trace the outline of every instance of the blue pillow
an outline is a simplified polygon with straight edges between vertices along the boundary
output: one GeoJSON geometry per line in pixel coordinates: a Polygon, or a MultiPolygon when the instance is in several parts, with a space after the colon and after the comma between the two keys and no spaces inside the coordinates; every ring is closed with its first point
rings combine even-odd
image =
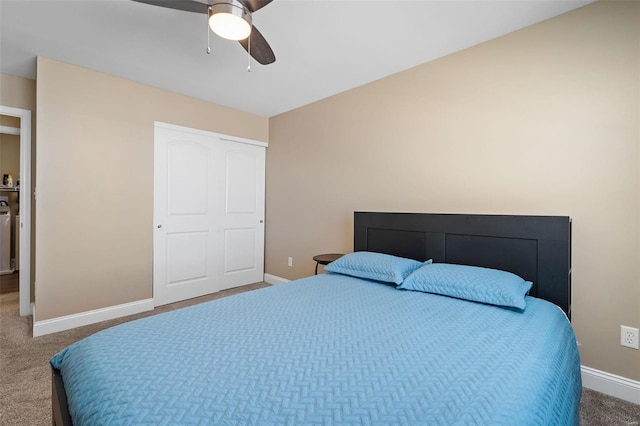
{"type": "Polygon", "coordinates": [[[412,272],[424,265],[432,260],[423,263],[415,260],[374,252],[359,251],[345,255],[325,267],[325,271],[335,273],[368,279],[399,284],[412,272]]]}
{"type": "Polygon", "coordinates": [[[526,306],[525,297],[533,284],[510,272],[487,268],[453,264],[438,263],[421,267],[409,276],[398,288],[438,294],[482,303],[515,308],[523,311],[526,306]]]}

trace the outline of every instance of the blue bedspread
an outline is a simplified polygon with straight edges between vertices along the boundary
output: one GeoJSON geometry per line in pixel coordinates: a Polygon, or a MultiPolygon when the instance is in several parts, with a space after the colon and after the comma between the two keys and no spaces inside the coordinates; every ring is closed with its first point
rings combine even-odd
{"type": "Polygon", "coordinates": [[[71,416],[75,425],[298,424],[441,424],[532,425],[577,424],[581,386],[579,358],[572,328],[561,310],[548,302],[528,297],[525,313],[436,295],[400,290],[385,284],[334,274],[325,274],[246,293],[127,323],[98,333],[72,345],[53,357],[50,363],[62,372],[71,416]]]}

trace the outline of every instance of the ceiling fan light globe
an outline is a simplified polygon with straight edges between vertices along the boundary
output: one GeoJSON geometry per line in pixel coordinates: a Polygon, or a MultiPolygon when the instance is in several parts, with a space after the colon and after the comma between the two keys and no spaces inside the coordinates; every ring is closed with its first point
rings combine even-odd
{"type": "Polygon", "coordinates": [[[209,22],[210,27],[218,36],[231,40],[244,40],[250,35],[252,26],[251,23],[251,14],[241,5],[233,3],[222,3],[214,4],[211,8],[209,22]]]}

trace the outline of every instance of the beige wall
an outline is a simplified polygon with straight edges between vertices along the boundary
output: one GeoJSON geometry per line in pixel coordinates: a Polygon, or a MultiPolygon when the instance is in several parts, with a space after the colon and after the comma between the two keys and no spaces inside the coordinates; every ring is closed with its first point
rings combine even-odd
{"type": "Polygon", "coordinates": [[[258,140],[268,141],[268,119],[252,115],[140,84],[40,57],[37,63],[37,117],[36,302],[36,321],[146,299],[152,297],[153,141],[154,120],[258,140]]]}
{"type": "Polygon", "coordinates": [[[5,174],[12,174],[14,185],[17,185],[17,181],[20,177],[20,135],[4,134],[0,134],[0,177],[5,174]]]}
{"type": "Polygon", "coordinates": [[[36,103],[36,84],[34,80],[27,79],[9,74],[0,73],[0,105],[24,109],[34,112],[36,103]]]}
{"type": "Polygon", "coordinates": [[[379,211],[548,215],[570,215],[573,219],[573,320],[584,365],[634,379],[640,380],[640,351],[619,347],[619,325],[640,326],[639,224],[640,144],[640,2],[598,2],[523,30],[307,106],[271,118],[267,170],[266,273],[290,279],[313,274],[312,255],[327,252],[347,252],[352,250],[353,211],[379,211]],[[294,268],[287,268],[287,256],[294,256],[294,268]]]}
{"type": "MultiPolygon", "coordinates": [[[[13,184],[17,185],[20,178],[20,135],[0,134],[0,179],[5,174],[11,174],[13,179],[13,184]]],[[[15,230],[16,216],[19,212],[18,193],[14,192],[6,192],[0,191],[0,196],[6,196],[11,210],[11,229],[15,230]]],[[[11,238],[10,255],[13,260],[16,257],[15,246],[15,235],[11,238]]],[[[10,127],[21,127],[19,118],[15,120],[6,120],[13,123],[10,127]]],[[[0,116],[0,120],[9,119],[15,119],[15,117],[4,116],[0,116]]]]}
{"type": "Polygon", "coordinates": [[[9,127],[20,128],[20,118],[18,117],[9,116],[5,115],[0,115],[0,126],[5,126],[9,127]]]}

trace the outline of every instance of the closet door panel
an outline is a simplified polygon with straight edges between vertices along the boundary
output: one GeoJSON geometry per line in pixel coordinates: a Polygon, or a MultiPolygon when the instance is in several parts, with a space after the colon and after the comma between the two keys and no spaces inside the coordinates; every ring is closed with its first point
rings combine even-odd
{"type": "Polygon", "coordinates": [[[154,237],[153,288],[154,304],[158,306],[219,291],[221,267],[216,259],[222,257],[217,242],[215,224],[219,219],[211,193],[211,188],[215,186],[216,172],[214,167],[215,147],[209,139],[201,135],[175,131],[162,128],[156,128],[154,163],[155,168],[154,197],[154,237]]]}
{"type": "Polygon", "coordinates": [[[234,150],[226,152],[226,162],[225,166],[226,176],[226,214],[244,214],[248,215],[257,213],[257,199],[256,195],[258,191],[257,187],[260,183],[257,179],[258,168],[256,154],[255,152],[246,152],[234,150]]]}
{"type": "Polygon", "coordinates": [[[221,288],[225,289],[263,280],[264,268],[264,201],[265,151],[264,147],[223,141],[225,153],[225,189],[223,218],[222,222],[224,237],[224,259],[222,283],[221,288]]]}

